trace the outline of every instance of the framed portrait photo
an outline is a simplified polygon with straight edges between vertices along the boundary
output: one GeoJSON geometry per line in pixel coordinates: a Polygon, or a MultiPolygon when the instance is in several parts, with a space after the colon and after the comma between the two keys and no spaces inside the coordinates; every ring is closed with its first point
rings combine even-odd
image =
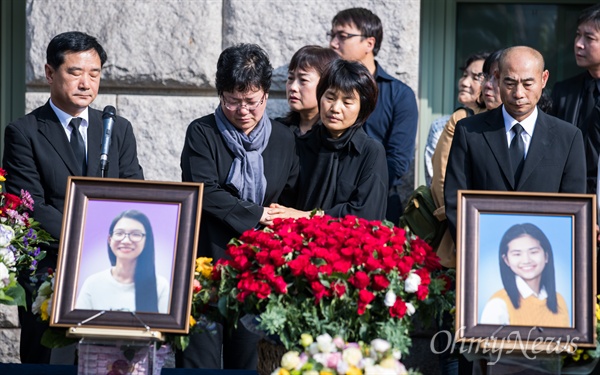
{"type": "Polygon", "coordinates": [[[189,315],[191,307],[193,278],[200,224],[203,184],[80,177],[70,177],[68,183],[56,274],[53,303],[50,325],[57,327],[81,327],[102,329],[137,330],[142,329],[175,333],[187,333],[189,329],[189,315]]]}
{"type": "Polygon", "coordinates": [[[482,191],[459,191],[457,219],[457,273],[456,342],[477,343],[480,350],[491,349],[552,353],[571,352],[577,349],[596,346],[596,196],[588,194],[564,194],[482,191]]]}

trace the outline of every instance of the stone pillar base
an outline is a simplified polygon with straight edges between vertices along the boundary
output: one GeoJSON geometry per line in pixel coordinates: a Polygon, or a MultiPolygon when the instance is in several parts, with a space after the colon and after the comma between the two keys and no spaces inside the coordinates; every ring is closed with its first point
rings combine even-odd
{"type": "Polygon", "coordinates": [[[20,353],[19,355],[21,329],[20,329],[17,306],[11,306],[0,304],[0,363],[20,363],[20,353]]]}

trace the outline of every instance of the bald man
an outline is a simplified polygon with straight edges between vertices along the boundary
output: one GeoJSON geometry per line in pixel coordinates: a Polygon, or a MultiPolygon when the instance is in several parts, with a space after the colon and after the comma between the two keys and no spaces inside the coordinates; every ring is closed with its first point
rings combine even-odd
{"type": "Polygon", "coordinates": [[[579,129],[564,121],[546,114],[537,108],[537,104],[550,74],[544,67],[544,59],[538,51],[529,47],[517,46],[506,49],[501,56],[496,77],[499,83],[502,105],[496,109],[466,118],[458,122],[452,144],[448,162],[444,197],[451,233],[456,237],[457,191],[461,189],[506,191],[586,193],[586,166],[582,134],[579,129]]]}

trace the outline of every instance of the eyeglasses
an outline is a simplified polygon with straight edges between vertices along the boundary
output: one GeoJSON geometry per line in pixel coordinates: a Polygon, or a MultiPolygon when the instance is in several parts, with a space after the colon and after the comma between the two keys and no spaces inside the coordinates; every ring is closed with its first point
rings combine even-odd
{"type": "Polygon", "coordinates": [[[252,112],[262,105],[266,97],[266,93],[264,93],[260,101],[256,102],[246,102],[248,103],[239,102],[231,103],[227,101],[223,95],[221,95],[222,102],[226,109],[233,111],[242,110],[240,109],[244,108],[250,112],[252,112]]]}
{"type": "Polygon", "coordinates": [[[366,37],[366,35],[358,34],[352,34],[344,32],[339,31],[337,32],[331,32],[331,31],[326,33],[327,37],[330,41],[332,41],[337,38],[339,42],[343,42],[350,38],[359,36],[362,37],[366,37]]]}
{"type": "Polygon", "coordinates": [[[121,241],[125,239],[125,237],[128,237],[131,242],[139,242],[143,240],[146,234],[139,232],[130,232],[130,233],[119,231],[117,231],[112,233],[111,238],[116,241],[121,241]]]}

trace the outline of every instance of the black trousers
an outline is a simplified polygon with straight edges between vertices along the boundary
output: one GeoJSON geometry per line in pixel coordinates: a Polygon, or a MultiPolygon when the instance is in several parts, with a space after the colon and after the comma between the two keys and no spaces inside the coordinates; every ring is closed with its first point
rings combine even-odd
{"type": "Polygon", "coordinates": [[[240,323],[237,328],[230,330],[229,327],[217,324],[217,333],[209,333],[195,334],[190,336],[190,342],[185,351],[176,354],[176,364],[178,368],[229,369],[237,369],[256,370],[257,364],[257,347],[260,336],[248,330],[240,323]]]}

